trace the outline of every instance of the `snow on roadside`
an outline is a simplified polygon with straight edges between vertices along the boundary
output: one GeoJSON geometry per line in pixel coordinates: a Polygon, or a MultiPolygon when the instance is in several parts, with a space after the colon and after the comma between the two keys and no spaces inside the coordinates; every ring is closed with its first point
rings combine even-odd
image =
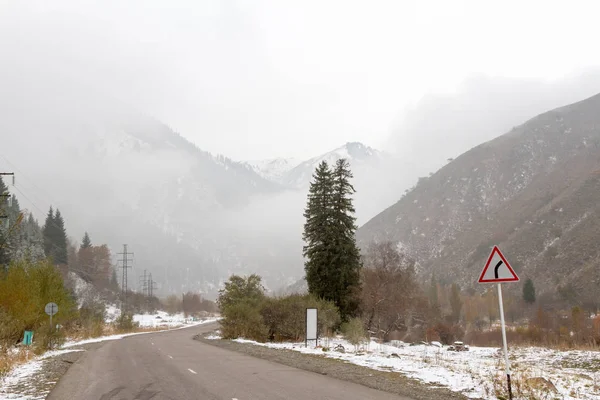
{"type": "MultiPolygon", "coordinates": [[[[167,329],[161,330],[142,332],[138,332],[122,334],[118,334],[87,339],[75,341],[68,341],[63,344],[62,348],[68,348],[81,345],[100,342],[107,341],[118,340],[126,337],[147,334],[178,330],[205,324],[211,323],[220,320],[220,317],[212,317],[204,319],[195,321],[188,321],[188,323],[182,326],[182,324],[178,324],[171,328],[167,325],[167,329]]],[[[148,327],[144,325],[140,326],[148,327]]]]}
{"type": "Polygon", "coordinates": [[[48,393],[36,393],[31,382],[31,377],[38,372],[42,370],[46,360],[56,356],[72,352],[83,351],[78,349],[62,349],[60,350],[50,351],[40,356],[32,358],[29,362],[19,365],[6,375],[4,378],[0,379],[0,400],[12,400],[16,399],[23,400],[31,400],[44,399],[48,393]]]}
{"type": "MultiPolygon", "coordinates": [[[[407,376],[431,384],[443,386],[472,398],[496,399],[495,388],[505,388],[504,366],[502,354],[498,348],[471,347],[468,352],[454,352],[436,346],[424,345],[410,346],[401,342],[395,346],[373,342],[367,344],[355,352],[355,347],[343,339],[337,338],[322,343],[331,349],[325,353],[322,348],[306,347],[304,343],[262,343],[238,338],[237,342],[264,346],[277,349],[287,349],[309,354],[315,354],[338,359],[355,364],[379,370],[400,372],[407,376]],[[338,352],[333,349],[340,344],[345,347],[345,353],[338,352]]],[[[562,351],[529,347],[511,349],[510,356],[513,366],[513,392],[516,385],[522,385],[528,378],[545,378],[554,384],[557,390],[556,397],[565,400],[583,399],[585,400],[600,399],[600,353],[592,351],[562,351]]],[[[207,339],[220,339],[219,334],[211,334],[207,339]]]]}
{"type": "Polygon", "coordinates": [[[120,315],[121,313],[120,309],[116,306],[112,304],[105,306],[106,315],[105,322],[108,323],[112,323],[116,321],[120,315]]]}
{"type": "MultiPolygon", "coordinates": [[[[171,315],[164,311],[157,311],[150,314],[133,314],[133,321],[139,323],[140,327],[175,327],[190,324],[197,321],[191,317],[187,317],[187,319],[183,313],[178,313],[171,315]]],[[[106,314],[105,323],[113,323],[120,317],[121,311],[115,304],[106,305],[106,314]]]]}
{"type": "Polygon", "coordinates": [[[186,324],[191,324],[195,322],[191,317],[186,318],[183,313],[171,315],[163,311],[158,311],[153,314],[135,314],[133,317],[134,322],[139,323],[141,327],[159,327],[166,326],[171,327],[178,326],[186,324]]]}

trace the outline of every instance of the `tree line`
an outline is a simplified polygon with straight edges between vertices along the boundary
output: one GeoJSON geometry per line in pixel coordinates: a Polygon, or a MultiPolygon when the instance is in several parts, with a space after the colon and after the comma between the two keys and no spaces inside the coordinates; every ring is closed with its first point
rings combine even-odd
{"type": "Polygon", "coordinates": [[[0,198],[0,215],[7,215],[7,223],[0,224],[0,349],[6,351],[23,337],[23,330],[35,330],[34,341],[38,349],[45,349],[53,335],[64,336],[65,331],[86,336],[103,334],[105,312],[104,305],[98,301],[102,298],[114,298],[119,289],[109,250],[105,244],[94,245],[86,231],[80,246],[69,239],[61,211],[50,207],[43,226],[39,225],[31,213],[22,210],[16,195],[8,193],[8,188],[0,176],[0,194],[7,195],[0,198]],[[58,304],[59,312],[53,320],[61,329],[49,329],[43,306],[50,301],[58,304]],[[89,293],[81,293],[77,282],[80,278],[85,281],[94,289],[89,293]]]}
{"type": "MultiPolygon", "coordinates": [[[[225,336],[250,335],[257,340],[298,339],[297,335],[286,334],[286,329],[279,325],[288,325],[293,321],[304,321],[299,317],[309,303],[318,306],[319,312],[336,313],[337,317],[319,325],[325,330],[343,330],[344,326],[362,326],[364,335],[386,340],[396,339],[408,341],[439,341],[448,344],[456,340],[465,340],[482,345],[499,345],[501,335],[498,325],[499,316],[497,293],[489,288],[482,293],[472,289],[464,290],[456,283],[438,281],[434,273],[423,285],[417,275],[415,260],[400,251],[397,245],[387,241],[370,243],[362,255],[355,241],[356,228],[352,195],[356,192],[351,183],[352,175],[347,159],[340,159],[333,166],[323,161],[316,168],[309,188],[304,216],[303,248],[305,277],[308,287],[308,296],[292,296],[267,299],[258,276],[244,277],[232,276],[220,293],[218,304],[224,317],[223,324],[225,336]],[[277,325],[275,315],[283,322],[277,325]]],[[[600,343],[600,322],[587,317],[582,309],[576,308],[567,313],[548,313],[537,298],[533,281],[527,278],[523,284],[521,298],[507,297],[504,305],[510,333],[515,341],[545,343],[560,339],[564,343],[600,343]]]]}

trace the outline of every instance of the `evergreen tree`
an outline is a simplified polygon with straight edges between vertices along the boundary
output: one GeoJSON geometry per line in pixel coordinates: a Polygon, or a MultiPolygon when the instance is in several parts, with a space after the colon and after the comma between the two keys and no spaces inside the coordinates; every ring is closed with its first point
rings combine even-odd
{"type": "Polygon", "coordinates": [[[119,286],[116,269],[114,268],[112,268],[111,276],[110,281],[110,289],[116,292],[119,290],[119,286]]]}
{"type": "Polygon", "coordinates": [[[67,240],[66,231],[64,225],[64,221],[61,214],[57,208],[54,219],[55,229],[55,234],[54,243],[56,246],[55,260],[53,261],[57,264],[61,265],[65,265],[68,263],[67,250],[67,240]]]}
{"type": "Polygon", "coordinates": [[[86,249],[91,247],[92,246],[90,238],[87,232],[85,232],[82,242],[81,247],[82,249],[86,249]]]}
{"type": "Polygon", "coordinates": [[[330,229],[333,179],[331,171],[327,163],[323,160],[316,169],[309,190],[307,204],[304,215],[305,219],[303,238],[306,244],[303,249],[303,254],[306,259],[305,270],[309,293],[315,294],[319,297],[324,297],[330,290],[329,286],[330,277],[326,274],[329,272],[328,267],[332,257],[327,237],[330,229]]]}
{"type": "Polygon", "coordinates": [[[349,180],[353,178],[348,161],[342,158],[337,161],[333,173],[333,221],[332,230],[334,242],[335,255],[333,267],[333,274],[338,274],[336,291],[340,294],[336,302],[344,319],[350,316],[355,316],[359,306],[360,274],[362,266],[360,252],[355,239],[356,223],[355,211],[352,200],[355,190],[349,180]]]}
{"type": "MultiPolygon", "coordinates": [[[[6,197],[0,198],[2,201],[0,204],[0,215],[7,217],[0,220],[0,265],[8,265],[11,261],[15,261],[20,248],[23,231],[22,223],[24,216],[21,210],[17,197],[12,195],[8,201],[6,197]]],[[[0,193],[9,194],[6,187],[2,184],[4,188],[0,187],[0,193]],[[6,191],[2,192],[3,189],[6,191]]]]}
{"type": "Polygon", "coordinates": [[[528,278],[525,283],[523,287],[523,298],[525,302],[529,304],[533,304],[536,300],[535,289],[533,282],[530,278],[528,278]]]}
{"type": "Polygon", "coordinates": [[[451,287],[450,299],[450,303],[452,311],[452,316],[453,322],[457,323],[460,321],[460,317],[463,304],[460,295],[460,287],[454,283],[451,287]]]}
{"type": "Polygon", "coordinates": [[[15,230],[14,237],[15,245],[13,249],[11,249],[11,258],[16,261],[19,260],[26,259],[32,262],[37,262],[43,260],[45,256],[43,245],[43,238],[41,230],[39,226],[31,214],[28,214],[27,218],[23,218],[17,229],[15,230]]]}
{"type": "MultiPolygon", "coordinates": [[[[7,249],[8,245],[8,231],[6,227],[4,218],[0,218],[0,266],[7,266],[10,262],[7,249]]],[[[8,200],[4,197],[0,197],[0,216],[8,216],[8,200]]],[[[8,188],[4,183],[2,178],[0,175],[0,195],[8,194],[8,188]]]]}
{"type": "Polygon", "coordinates": [[[437,281],[435,275],[435,273],[433,273],[431,278],[429,290],[429,302],[431,307],[437,309],[439,309],[439,301],[438,288],[437,281]]]}
{"type": "Polygon", "coordinates": [[[355,233],[356,227],[351,195],[355,192],[350,182],[352,176],[347,161],[343,159],[337,162],[333,172],[325,161],[321,162],[315,172],[310,186],[307,203],[304,215],[306,219],[303,237],[305,244],[303,254],[306,259],[305,266],[306,278],[310,293],[335,303],[343,319],[347,320],[355,314],[359,304],[360,272],[361,267],[360,253],[355,241],[355,233]]]}
{"type": "Polygon", "coordinates": [[[438,285],[434,272],[431,277],[430,283],[428,291],[428,299],[430,310],[430,318],[434,321],[438,320],[441,316],[441,309],[439,299],[438,289],[438,285]]]}
{"type": "Polygon", "coordinates": [[[42,233],[43,235],[44,250],[46,257],[54,257],[54,250],[55,252],[54,243],[55,232],[56,228],[54,222],[54,212],[52,206],[51,206],[47,215],[43,229],[42,233]]]}

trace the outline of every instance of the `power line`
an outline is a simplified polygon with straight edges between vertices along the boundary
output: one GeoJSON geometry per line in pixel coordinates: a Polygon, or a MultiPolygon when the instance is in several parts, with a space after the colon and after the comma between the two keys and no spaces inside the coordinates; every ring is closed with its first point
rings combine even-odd
{"type": "Polygon", "coordinates": [[[143,276],[140,276],[141,283],[140,283],[143,295],[146,296],[148,295],[148,281],[147,272],[145,269],[144,272],[143,276]]]}
{"type": "MultiPolygon", "coordinates": [[[[0,157],[4,159],[15,171],[19,173],[19,176],[25,178],[25,181],[29,182],[33,188],[40,192],[43,192],[46,197],[51,201],[51,203],[57,204],[47,190],[35,184],[34,180],[31,178],[20,169],[5,156],[0,153],[0,157]]],[[[37,194],[35,197],[39,197],[39,200],[43,198],[37,194]]]]}
{"type": "Polygon", "coordinates": [[[128,252],[127,248],[127,244],[123,244],[124,248],[123,253],[117,253],[123,257],[122,259],[118,260],[121,264],[120,268],[122,268],[122,289],[123,301],[122,312],[126,311],[127,307],[127,301],[128,269],[133,267],[127,263],[134,261],[127,256],[135,254],[128,252]]]}
{"type": "Polygon", "coordinates": [[[148,288],[149,298],[152,299],[154,291],[158,287],[154,286],[158,283],[157,282],[152,280],[152,275],[150,272],[148,280],[148,288]]]}
{"type": "MultiPolygon", "coordinates": [[[[0,210],[0,220],[4,220],[4,227],[7,232],[7,236],[9,233],[10,225],[10,221],[8,211],[6,211],[6,215],[3,210],[0,210]]],[[[8,207],[11,208],[12,206],[12,195],[8,192],[6,193],[0,193],[0,199],[8,199],[8,207]]],[[[15,176],[14,172],[0,172],[0,176],[12,176],[12,184],[14,187],[15,180],[15,176]]],[[[6,241],[5,239],[2,244],[6,241]]]]}
{"type": "MultiPolygon", "coordinates": [[[[58,203],[46,188],[35,183],[35,180],[28,176],[4,155],[0,153],[0,158],[4,159],[4,161],[20,174],[19,176],[26,179],[20,179],[20,184],[18,185],[25,189],[32,197],[44,203],[47,203],[51,205],[56,205],[58,210],[59,201],[58,203]],[[27,187],[27,185],[23,185],[23,181],[28,182],[31,187],[27,187]]],[[[40,212],[40,216],[42,217],[47,214],[32,200],[21,191],[14,182],[14,177],[13,180],[13,186],[25,199],[31,203],[31,205],[40,212]]],[[[55,227],[58,227],[54,224],[55,227]]]]}

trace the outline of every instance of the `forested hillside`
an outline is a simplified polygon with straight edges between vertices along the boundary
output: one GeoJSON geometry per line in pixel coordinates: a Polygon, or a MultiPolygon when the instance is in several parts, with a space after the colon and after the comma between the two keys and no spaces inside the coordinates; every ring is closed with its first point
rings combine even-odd
{"type": "MultiPolygon", "coordinates": [[[[542,114],[494,140],[480,145],[457,158],[431,176],[424,178],[398,202],[361,227],[357,234],[363,247],[373,240],[389,240],[418,261],[419,275],[428,280],[434,272],[440,282],[459,283],[463,288],[482,289],[475,283],[493,245],[499,245],[523,280],[531,278],[545,304],[582,305],[593,308],[599,305],[597,295],[600,284],[600,253],[596,244],[600,237],[600,212],[598,198],[600,180],[600,94],[583,101],[542,114]]],[[[522,285],[507,285],[507,290],[519,292],[522,285]]]]}

